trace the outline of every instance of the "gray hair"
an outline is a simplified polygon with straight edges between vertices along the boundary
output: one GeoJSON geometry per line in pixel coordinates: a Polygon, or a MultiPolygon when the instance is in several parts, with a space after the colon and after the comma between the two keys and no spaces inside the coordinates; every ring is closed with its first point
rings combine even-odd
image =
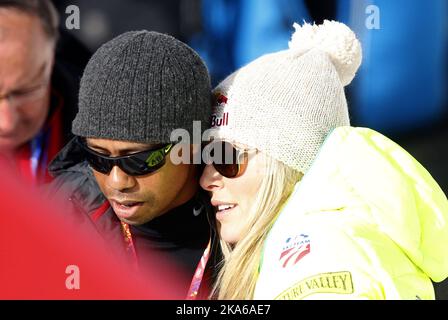
{"type": "Polygon", "coordinates": [[[19,11],[33,15],[39,18],[42,24],[43,29],[46,35],[52,40],[57,41],[59,34],[58,28],[59,26],[59,15],[53,3],[49,0],[0,0],[0,8],[10,8],[15,9],[19,11]]]}

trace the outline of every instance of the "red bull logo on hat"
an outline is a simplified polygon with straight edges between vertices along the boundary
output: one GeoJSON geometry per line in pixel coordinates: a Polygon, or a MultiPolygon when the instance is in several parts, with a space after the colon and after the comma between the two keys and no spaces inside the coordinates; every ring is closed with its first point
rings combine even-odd
{"type": "Polygon", "coordinates": [[[229,116],[229,112],[222,112],[227,103],[228,99],[226,96],[219,92],[218,92],[214,94],[214,98],[215,100],[213,104],[214,108],[212,118],[211,116],[211,121],[210,126],[213,128],[225,126],[229,125],[228,124],[229,116]]]}
{"type": "Polygon", "coordinates": [[[228,121],[229,113],[227,112],[223,114],[222,117],[218,117],[217,115],[212,115],[211,122],[211,126],[212,128],[215,127],[227,126],[228,125],[228,121]]]}
{"type": "Polygon", "coordinates": [[[215,94],[215,101],[216,101],[215,105],[219,106],[223,106],[227,103],[227,99],[228,100],[226,96],[221,93],[219,93],[219,92],[215,94]]]}

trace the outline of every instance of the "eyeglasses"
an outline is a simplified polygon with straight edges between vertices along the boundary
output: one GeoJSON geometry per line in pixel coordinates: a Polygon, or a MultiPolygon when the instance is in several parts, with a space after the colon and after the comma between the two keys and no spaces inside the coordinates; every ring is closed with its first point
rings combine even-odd
{"type": "Polygon", "coordinates": [[[0,100],[8,100],[11,105],[18,106],[37,100],[43,97],[46,91],[49,82],[45,80],[45,82],[31,88],[20,90],[3,95],[0,95],[0,100]]]}
{"type": "Polygon", "coordinates": [[[97,171],[104,174],[109,174],[113,167],[117,166],[129,175],[136,176],[145,175],[154,172],[163,167],[166,161],[166,156],[172,148],[173,144],[171,143],[159,148],[147,150],[128,155],[116,157],[111,157],[103,155],[89,148],[84,139],[78,137],[77,141],[84,151],[85,157],[90,166],[97,171]]]}
{"type": "Polygon", "coordinates": [[[225,141],[214,141],[205,146],[204,151],[204,159],[206,164],[212,164],[216,171],[226,178],[235,178],[241,176],[245,171],[247,167],[249,158],[249,153],[257,149],[242,149],[235,147],[232,143],[225,141]]]}

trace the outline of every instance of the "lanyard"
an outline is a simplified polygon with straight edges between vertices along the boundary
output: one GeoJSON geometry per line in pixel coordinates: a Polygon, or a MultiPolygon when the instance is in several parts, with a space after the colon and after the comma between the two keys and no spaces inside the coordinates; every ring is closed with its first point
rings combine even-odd
{"type": "Polygon", "coordinates": [[[46,142],[48,135],[48,131],[46,135],[42,130],[30,141],[30,168],[33,180],[37,181],[39,177],[45,174],[47,158],[49,158],[45,149],[46,142]],[[39,175],[39,168],[42,171],[39,175]]]}
{"type": "Polygon", "coordinates": [[[211,241],[210,239],[206,249],[205,250],[197,267],[193,278],[187,295],[186,300],[194,300],[198,297],[197,296],[203,277],[206,267],[210,254],[211,241]]]}
{"type": "MultiPolygon", "coordinates": [[[[203,277],[210,254],[211,238],[198,264],[188,291],[187,300],[195,300],[197,296],[203,277]]],[[[130,228],[128,224],[121,221],[120,220],[122,232],[126,246],[126,250],[131,253],[133,257],[134,267],[138,270],[138,258],[135,246],[130,228]]],[[[95,222],[105,213],[110,206],[109,202],[107,200],[101,207],[97,209],[92,216],[92,220],[95,222]]]]}
{"type": "MultiPolygon", "coordinates": [[[[211,240],[209,240],[207,247],[204,252],[194,274],[186,299],[187,300],[196,300],[198,292],[201,285],[206,267],[210,254],[211,240]]],[[[121,222],[122,229],[125,242],[127,245],[127,251],[131,252],[131,253],[134,258],[134,267],[138,270],[138,262],[137,255],[135,247],[129,225],[127,223],[121,222]]]]}
{"type": "Polygon", "coordinates": [[[136,270],[138,269],[138,260],[136,251],[130,228],[128,224],[121,221],[120,221],[124,238],[124,240],[126,244],[126,251],[131,253],[130,254],[132,255],[133,259],[133,264],[136,270]]]}
{"type": "MultiPolygon", "coordinates": [[[[137,255],[134,243],[130,229],[129,225],[128,224],[121,221],[120,220],[122,234],[126,247],[126,251],[132,255],[133,259],[133,265],[137,270],[138,268],[138,262],[137,255]]],[[[110,203],[106,200],[91,216],[92,221],[97,224],[98,219],[102,217],[110,207],[110,203]]]]}

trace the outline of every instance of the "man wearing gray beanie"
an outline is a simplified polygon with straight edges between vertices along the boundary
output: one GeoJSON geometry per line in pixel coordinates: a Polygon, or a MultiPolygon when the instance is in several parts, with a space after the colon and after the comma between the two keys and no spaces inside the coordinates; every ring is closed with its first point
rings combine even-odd
{"type": "Polygon", "coordinates": [[[51,187],[53,193],[63,193],[71,202],[76,220],[93,224],[106,241],[118,251],[124,246],[127,259],[144,269],[144,261],[149,252],[154,250],[173,262],[186,272],[184,293],[195,298],[198,294],[198,282],[188,290],[193,274],[202,274],[196,270],[210,238],[210,229],[207,221],[208,197],[201,192],[197,182],[202,170],[198,165],[172,162],[169,155],[173,145],[170,140],[171,131],[180,128],[192,134],[193,121],[209,121],[211,88],[208,72],[202,60],[190,47],[170,36],[154,32],[140,31],[125,33],[106,43],[93,55],[84,72],[81,82],[79,96],[79,111],[72,125],[72,131],[76,136],[58,155],[49,168],[56,178],[51,187]]]}

